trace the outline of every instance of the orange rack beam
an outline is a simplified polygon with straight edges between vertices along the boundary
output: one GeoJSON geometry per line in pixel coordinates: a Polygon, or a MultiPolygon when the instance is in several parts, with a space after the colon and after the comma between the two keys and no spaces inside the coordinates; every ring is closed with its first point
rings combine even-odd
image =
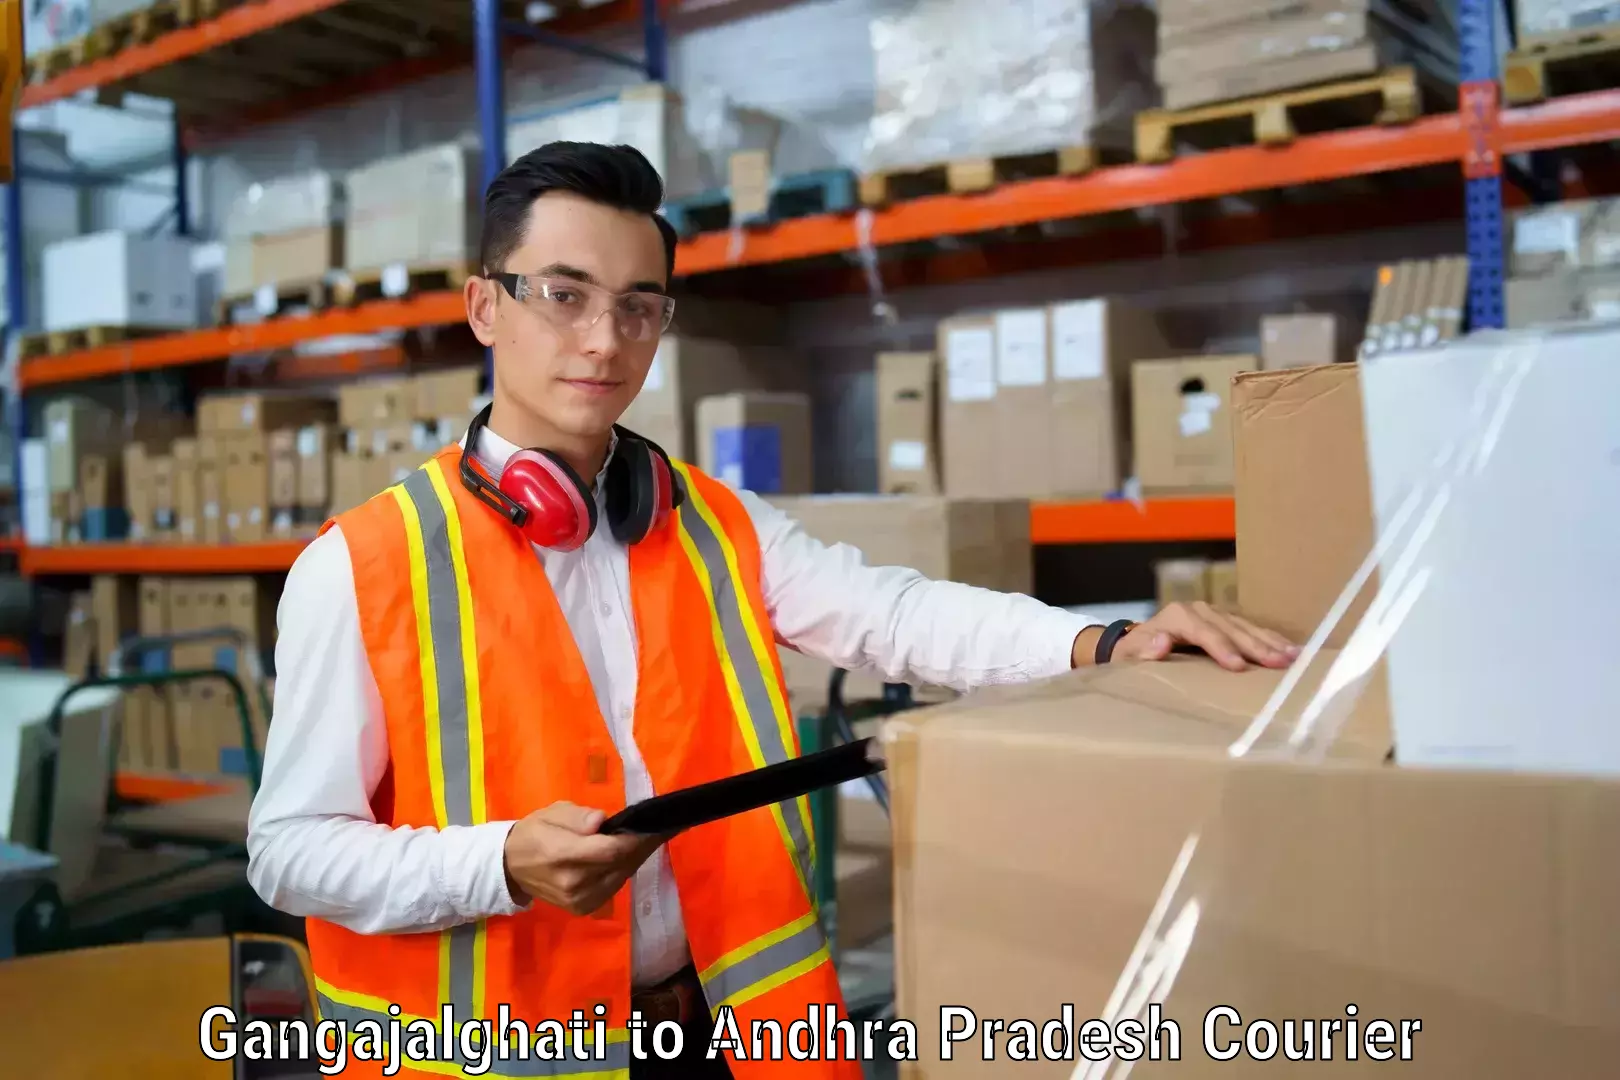
{"type": "Polygon", "coordinates": [[[55,77],[23,89],[18,109],[27,109],[72,96],[83,91],[131,78],[341,4],[345,0],[261,0],[236,6],[211,19],[169,31],[147,43],[133,45],[107,57],[70,68],[55,77]]]}
{"type": "Polygon", "coordinates": [[[1611,89],[1567,96],[1534,105],[1503,109],[1498,116],[1500,151],[1505,154],[1600,143],[1620,139],[1620,91],[1611,89]]]}
{"type": "Polygon", "coordinates": [[[1235,514],[1233,498],[1227,496],[1149,499],[1141,504],[1129,501],[1057,502],[1036,503],[1032,506],[1031,539],[1037,545],[1100,543],[1132,543],[1194,541],[1223,541],[1235,539],[1235,514]]]}
{"type": "Polygon", "coordinates": [[[24,575],[76,574],[164,574],[273,573],[287,570],[306,544],[302,539],[251,544],[181,545],[130,543],[92,543],[47,547],[27,547],[21,554],[21,570],[24,575]]]}
{"type": "Polygon", "coordinates": [[[18,375],[20,386],[26,388],[144,370],[166,368],[223,359],[236,354],[290,348],[301,343],[331,336],[372,334],[384,331],[458,322],[465,317],[464,301],[460,290],[424,293],[407,299],[375,301],[352,308],[332,309],[306,317],[294,316],[272,319],[261,323],[221,327],[159,336],[70,353],[38,357],[21,363],[18,375]]]}
{"type": "Polygon", "coordinates": [[[119,798],[132,801],[157,802],[171,802],[223,793],[231,789],[227,784],[180,776],[119,771],[115,774],[114,783],[115,791],[119,798]]]}
{"type": "MultiPolygon", "coordinates": [[[[1110,543],[1231,540],[1235,534],[1233,503],[1229,496],[1153,499],[1140,504],[1128,501],[1042,502],[1032,504],[1031,535],[1035,544],[1110,543]]],[[[20,565],[24,575],[274,573],[289,569],[307,541],[287,540],[255,544],[187,545],[102,543],[23,548],[20,565]]]]}

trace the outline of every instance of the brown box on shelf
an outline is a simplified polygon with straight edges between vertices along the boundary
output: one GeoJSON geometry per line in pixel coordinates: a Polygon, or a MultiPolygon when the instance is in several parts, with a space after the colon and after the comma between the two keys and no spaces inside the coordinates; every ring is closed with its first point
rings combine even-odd
{"type": "Polygon", "coordinates": [[[416,401],[415,388],[410,378],[405,376],[385,376],[365,379],[340,386],[338,393],[338,422],[345,428],[373,428],[409,423],[415,410],[416,401]]]}
{"type": "Polygon", "coordinates": [[[479,386],[483,373],[480,367],[463,367],[419,373],[412,378],[415,392],[412,420],[441,422],[450,426],[465,426],[473,416],[472,406],[479,393],[479,386]]]}
{"type": "Polygon", "coordinates": [[[215,435],[200,435],[197,440],[198,471],[199,540],[207,544],[218,544],[224,542],[226,515],[224,488],[228,438],[215,435]]]}
{"type": "Polygon", "coordinates": [[[344,228],[336,223],[255,236],[251,239],[253,280],[256,287],[320,282],[329,272],[344,266],[344,228]]]}
{"type": "Polygon", "coordinates": [[[266,539],[268,526],[269,476],[266,439],[260,435],[243,434],[224,442],[225,462],[222,482],[225,514],[224,541],[234,543],[256,543],[266,539]]]}
{"type": "Polygon", "coordinates": [[[83,508],[87,510],[102,510],[123,505],[122,471],[114,459],[102,454],[85,454],[79,459],[79,491],[83,508]]]}
{"type": "Polygon", "coordinates": [[[173,542],[178,536],[178,509],[175,482],[175,461],[171,453],[147,457],[147,464],[152,503],[152,536],[160,541],[173,542]]]}
{"type": "Polygon", "coordinates": [[[1154,564],[1157,602],[1160,609],[1174,602],[1187,604],[1210,600],[1208,588],[1210,563],[1207,559],[1190,558],[1161,560],[1154,564]]]}
{"type": "Polygon", "coordinates": [[[932,352],[878,353],[875,363],[876,380],[879,490],[883,493],[928,495],[939,494],[937,360],[932,352]]]}
{"type": "Polygon", "coordinates": [[[1130,469],[1131,425],[1130,397],[1132,365],[1139,360],[1171,354],[1161,326],[1152,313],[1105,297],[1058,303],[1051,307],[1051,450],[1043,496],[1059,498],[1094,498],[1118,490],[1130,469]]]}
{"type": "Polygon", "coordinates": [[[171,449],[173,459],[175,526],[177,537],[181,543],[202,543],[201,463],[198,442],[194,437],[174,440],[171,449]]]}
{"type": "Polygon", "coordinates": [[[63,638],[63,671],[74,679],[87,678],[97,665],[97,634],[98,630],[93,593],[88,590],[71,593],[63,638]]]}
{"type": "MultiPolygon", "coordinates": [[[[849,544],[861,551],[867,565],[897,565],[912,568],[928,577],[1014,593],[1030,593],[1033,589],[1033,558],[1029,527],[1029,500],[866,494],[771,497],[767,500],[798,521],[809,535],[825,544],[849,544]]],[[[783,647],[779,650],[795,708],[801,711],[824,706],[831,666],[783,647]]],[[[878,696],[881,680],[866,671],[850,675],[846,692],[851,699],[878,696]]],[[[943,692],[935,688],[931,695],[936,701],[943,692]]]]}
{"type": "Polygon", "coordinates": [[[123,449],[123,464],[125,499],[125,507],[129,517],[129,533],[131,541],[140,542],[152,539],[155,508],[153,481],[149,452],[143,444],[131,443],[123,449]]]}
{"type": "Polygon", "coordinates": [[[1337,318],[1330,314],[1289,314],[1265,316],[1261,321],[1261,369],[1272,370],[1317,366],[1333,363],[1340,359],[1337,318]]]}
{"type": "Polygon", "coordinates": [[[288,428],[271,432],[267,444],[267,500],[270,535],[279,538],[289,538],[295,535],[298,500],[298,429],[288,428]]]}
{"type": "Polygon", "coordinates": [[[238,434],[265,433],[279,428],[332,420],[337,408],[330,398],[276,394],[255,392],[214,394],[200,398],[197,408],[197,434],[230,436],[238,434]]]}
{"type": "Polygon", "coordinates": [[[309,425],[299,430],[297,438],[297,461],[295,526],[302,533],[314,532],[325,519],[332,500],[332,461],[336,443],[336,428],[331,425],[309,425]]]}
{"type": "MultiPolygon", "coordinates": [[[[132,763],[135,767],[157,771],[168,771],[175,767],[172,732],[171,687],[136,687],[127,692],[125,706],[125,725],[132,738],[132,763]]],[[[143,637],[159,637],[172,632],[169,604],[169,580],[161,577],[141,577],[136,580],[137,604],[137,631],[143,637]]],[[[144,665],[175,664],[171,654],[142,656],[138,662],[144,665]]]]}
{"type": "Polygon", "coordinates": [[[331,497],[330,514],[335,516],[359,505],[382,488],[371,484],[374,473],[372,467],[373,457],[368,453],[351,453],[345,450],[337,450],[331,457],[331,497]]]}
{"type": "Polygon", "coordinates": [[[1209,563],[1207,578],[1207,586],[1208,602],[1223,611],[1241,611],[1236,562],[1232,560],[1219,560],[1209,563]]]}
{"type": "Polygon", "coordinates": [[[49,401],[45,406],[43,418],[47,448],[47,479],[51,492],[73,491],[78,488],[80,460],[85,454],[117,452],[123,444],[121,424],[112,410],[88,398],[69,396],[49,401]]]}
{"type": "Polygon", "coordinates": [[[810,401],[807,394],[749,391],[704,398],[696,404],[696,422],[698,434],[697,463],[701,470],[734,486],[768,494],[804,494],[813,490],[810,401]]]}
{"type": "MultiPolygon", "coordinates": [[[[1317,628],[1372,548],[1375,532],[1366,451],[1358,364],[1338,364],[1298,371],[1242,374],[1233,387],[1237,561],[1239,585],[1245,615],[1301,643],[1317,628]]],[[[1368,588],[1331,635],[1328,644],[1343,645],[1349,629],[1359,621],[1371,592],[1368,588]]]]}
{"type": "Polygon", "coordinates": [[[1046,308],[1038,307],[997,311],[994,316],[995,379],[993,413],[995,455],[992,462],[996,492],[1012,496],[1041,497],[1047,494],[1054,439],[1050,379],[1050,317],[1046,308]]]}
{"type": "Polygon", "coordinates": [[[1233,482],[1231,383],[1238,374],[1256,368],[1256,357],[1244,355],[1203,357],[1143,362],[1132,367],[1134,444],[1137,477],[1145,492],[1229,491],[1233,482]]]}
{"type": "Polygon", "coordinates": [[[798,389],[791,356],[784,350],[767,346],[741,346],[730,341],[676,334],[663,337],[640,393],[625,412],[622,424],[661,446],[674,459],[696,463],[698,459],[698,438],[696,430],[696,405],[701,399],[736,392],[798,389]]]}
{"type": "Polygon", "coordinates": [[[959,316],[941,321],[937,329],[937,353],[941,359],[942,402],[941,407],[941,460],[944,489],[948,494],[961,497],[994,497],[1000,493],[997,461],[1000,450],[997,440],[999,421],[996,406],[996,325],[992,316],[959,316]]]}

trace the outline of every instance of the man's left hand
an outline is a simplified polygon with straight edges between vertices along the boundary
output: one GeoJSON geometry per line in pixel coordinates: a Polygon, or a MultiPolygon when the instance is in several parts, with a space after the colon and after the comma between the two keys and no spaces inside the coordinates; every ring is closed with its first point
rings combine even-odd
{"type": "MultiPolygon", "coordinates": [[[[1203,651],[1228,670],[1241,671],[1253,664],[1269,668],[1287,668],[1299,654],[1299,648],[1277,633],[1258,626],[1233,613],[1220,611],[1203,602],[1170,604],[1120,638],[1113,650],[1111,660],[1157,661],[1165,659],[1179,646],[1190,646],[1203,651]]],[[[1091,666],[1103,627],[1093,627],[1079,633],[1073,648],[1073,667],[1091,666]]]]}

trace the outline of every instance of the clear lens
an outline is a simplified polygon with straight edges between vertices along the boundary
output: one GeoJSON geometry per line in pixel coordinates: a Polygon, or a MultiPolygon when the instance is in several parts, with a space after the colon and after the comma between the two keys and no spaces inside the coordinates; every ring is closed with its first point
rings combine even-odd
{"type": "Polygon", "coordinates": [[[519,296],[527,306],[538,311],[560,328],[583,333],[594,327],[604,314],[612,312],[616,329],[624,339],[638,342],[652,340],[671,324],[674,307],[673,299],[661,294],[645,292],[612,293],[598,286],[569,279],[522,276],[519,296]]]}

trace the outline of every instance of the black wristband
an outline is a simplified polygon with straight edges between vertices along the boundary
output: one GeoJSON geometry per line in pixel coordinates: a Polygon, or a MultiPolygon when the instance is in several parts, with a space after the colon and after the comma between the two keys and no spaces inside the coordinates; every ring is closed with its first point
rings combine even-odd
{"type": "Polygon", "coordinates": [[[1099,637],[1094,654],[1094,663],[1100,666],[1110,662],[1112,653],[1119,640],[1133,629],[1137,624],[1129,619],[1120,619],[1108,625],[1099,637]]]}

